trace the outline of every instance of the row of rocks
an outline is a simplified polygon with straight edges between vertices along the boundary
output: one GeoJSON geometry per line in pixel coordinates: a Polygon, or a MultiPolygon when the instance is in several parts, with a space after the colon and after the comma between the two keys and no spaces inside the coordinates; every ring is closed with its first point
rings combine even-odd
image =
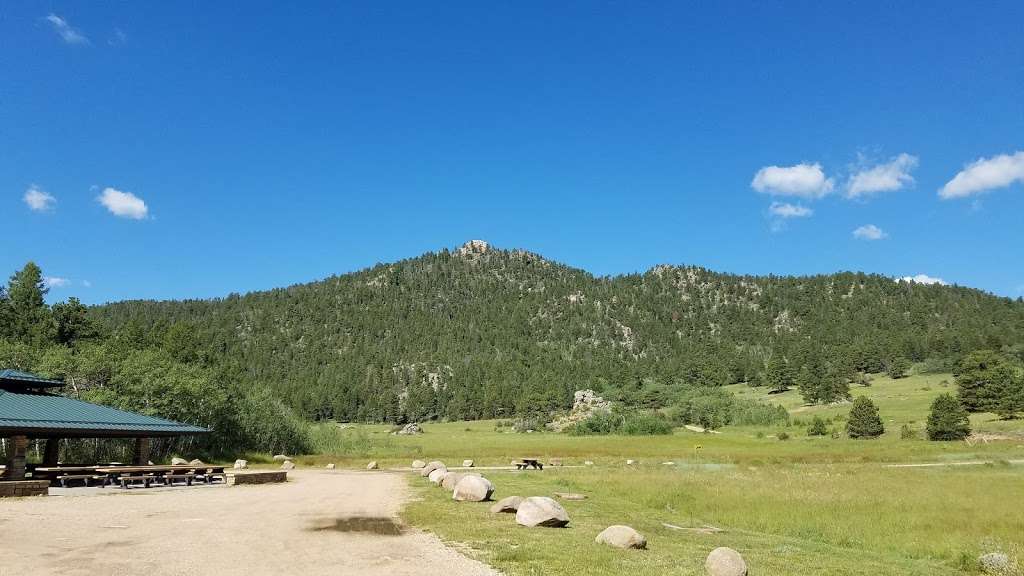
{"type": "MultiPolygon", "coordinates": [[[[490,512],[496,514],[514,513],[516,523],[528,527],[566,527],[570,521],[567,511],[553,498],[542,496],[523,497],[519,496],[507,496],[490,506],[490,512]]],[[[479,502],[489,500],[495,491],[494,485],[480,474],[452,472],[440,461],[425,462],[417,460],[412,463],[412,468],[417,470],[431,482],[453,492],[453,500],[479,502]]],[[[705,568],[709,576],[746,576],[748,571],[745,561],[737,551],[726,547],[713,549],[705,561],[705,568]]],[[[595,538],[595,542],[616,548],[641,550],[647,548],[647,539],[633,528],[625,525],[612,525],[601,531],[595,538]]],[[[584,495],[572,493],[555,493],[561,498],[571,500],[584,500],[584,495]]]]}

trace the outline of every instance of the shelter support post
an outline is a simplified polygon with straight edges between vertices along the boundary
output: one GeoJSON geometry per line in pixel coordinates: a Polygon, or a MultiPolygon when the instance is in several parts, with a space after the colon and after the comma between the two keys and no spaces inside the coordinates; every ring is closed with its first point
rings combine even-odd
{"type": "Polygon", "coordinates": [[[151,438],[145,437],[138,437],[135,442],[135,446],[133,460],[133,465],[145,465],[148,463],[150,456],[151,442],[151,438]]]}
{"type": "Polygon", "coordinates": [[[8,446],[8,457],[6,465],[6,470],[5,479],[10,480],[22,480],[25,478],[26,462],[26,455],[28,443],[28,436],[21,435],[11,436],[8,446]]]}
{"type": "Polygon", "coordinates": [[[43,458],[43,466],[49,466],[47,467],[57,466],[59,461],[60,438],[50,438],[46,440],[43,458]]]}

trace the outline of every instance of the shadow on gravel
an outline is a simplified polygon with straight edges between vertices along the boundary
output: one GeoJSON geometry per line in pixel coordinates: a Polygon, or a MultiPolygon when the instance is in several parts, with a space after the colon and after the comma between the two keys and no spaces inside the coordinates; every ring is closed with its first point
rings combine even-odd
{"type": "Polygon", "coordinates": [[[323,519],[314,523],[308,530],[313,532],[334,531],[348,533],[368,533],[386,536],[398,536],[403,533],[404,527],[392,518],[386,517],[357,517],[345,517],[333,519],[323,519]]]}

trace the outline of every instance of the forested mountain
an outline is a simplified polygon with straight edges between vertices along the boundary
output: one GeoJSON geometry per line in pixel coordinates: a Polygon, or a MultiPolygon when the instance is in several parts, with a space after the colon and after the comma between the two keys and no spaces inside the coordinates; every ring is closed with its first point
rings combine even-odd
{"type": "Polygon", "coordinates": [[[967,288],[899,282],[885,276],[851,273],[798,277],[727,275],[695,267],[658,266],[641,275],[597,277],[526,252],[498,250],[476,240],[455,251],[443,251],[306,284],[213,300],[120,302],[92,308],[88,315],[102,330],[141,348],[162,347],[181,361],[216,366],[217,373],[252,386],[265,386],[306,417],[388,421],[421,420],[433,417],[483,418],[568,406],[574,390],[590,388],[633,398],[656,396],[675,386],[711,385],[760,380],[771,365],[788,367],[792,374],[807,366],[840,379],[862,372],[880,372],[893,362],[925,362],[942,369],[974,349],[1001,349],[1019,356],[1024,339],[1024,303],[967,288]]]}

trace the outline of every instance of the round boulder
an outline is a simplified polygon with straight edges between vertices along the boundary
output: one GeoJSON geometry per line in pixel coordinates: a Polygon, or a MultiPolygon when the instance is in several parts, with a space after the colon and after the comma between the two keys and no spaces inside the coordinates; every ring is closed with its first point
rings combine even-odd
{"type": "Polygon", "coordinates": [[[524,499],[519,505],[516,514],[516,522],[521,525],[529,527],[565,527],[570,521],[567,513],[563,507],[554,500],[548,497],[535,496],[524,499]]]}
{"type": "Polygon", "coordinates": [[[979,557],[979,566],[982,572],[986,574],[1002,575],[1010,573],[1011,565],[1010,560],[1007,554],[1000,552],[989,552],[979,557]]]}
{"type": "Polygon", "coordinates": [[[420,471],[420,476],[426,477],[430,475],[430,473],[437,469],[442,469],[446,470],[446,466],[442,462],[438,461],[431,461],[424,466],[420,471]]]}
{"type": "Polygon", "coordinates": [[[727,547],[720,547],[713,550],[708,556],[705,563],[706,572],[710,576],[747,576],[747,567],[745,562],[741,555],[735,550],[727,547]]]}
{"type": "Polygon", "coordinates": [[[465,467],[474,467],[474,460],[470,459],[467,459],[462,462],[462,466],[465,467]]]}
{"type": "Polygon", "coordinates": [[[607,528],[597,535],[595,542],[618,548],[625,549],[646,549],[647,541],[641,534],[631,527],[623,525],[614,525],[607,528]]]}
{"type": "Polygon", "coordinates": [[[515,513],[523,499],[521,496],[510,496],[497,501],[490,509],[490,513],[515,513]]]}
{"type": "Polygon", "coordinates": [[[455,486],[461,479],[468,474],[455,472],[448,471],[442,478],[440,486],[446,490],[454,490],[455,486]]]}
{"type": "Polygon", "coordinates": [[[173,457],[171,460],[171,465],[177,466],[178,465],[188,465],[189,463],[188,461],[182,458],[178,457],[173,457]]]}
{"type": "Polygon", "coordinates": [[[426,466],[426,462],[425,462],[421,460],[414,460],[411,465],[412,470],[413,469],[422,469],[426,466]]]}
{"type": "Polygon", "coordinates": [[[494,485],[488,480],[482,476],[470,475],[466,475],[459,480],[455,485],[453,493],[453,500],[460,501],[480,502],[489,500],[495,489],[494,485]]]}
{"type": "Polygon", "coordinates": [[[282,454],[278,454],[273,456],[273,460],[276,461],[281,461],[281,462],[291,459],[287,456],[282,454]]]}
{"type": "Polygon", "coordinates": [[[442,468],[438,468],[430,472],[428,478],[430,482],[436,485],[440,485],[445,475],[448,473],[446,469],[442,468]]]}
{"type": "Polygon", "coordinates": [[[377,470],[379,466],[377,461],[372,461],[367,464],[366,469],[369,470],[377,470]]]}
{"type": "Polygon", "coordinates": [[[248,461],[243,459],[237,459],[234,464],[233,467],[235,469],[244,469],[248,468],[248,461]]]}
{"type": "Polygon", "coordinates": [[[281,469],[286,470],[291,470],[295,468],[295,464],[290,460],[286,460],[281,464],[281,469]]]}
{"type": "Polygon", "coordinates": [[[326,465],[326,469],[333,470],[337,467],[336,466],[334,463],[329,463],[326,465]]]}
{"type": "Polygon", "coordinates": [[[199,459],[194,459],[187,463],[191,466],[203,466],[204,462],[199,459]]]}

